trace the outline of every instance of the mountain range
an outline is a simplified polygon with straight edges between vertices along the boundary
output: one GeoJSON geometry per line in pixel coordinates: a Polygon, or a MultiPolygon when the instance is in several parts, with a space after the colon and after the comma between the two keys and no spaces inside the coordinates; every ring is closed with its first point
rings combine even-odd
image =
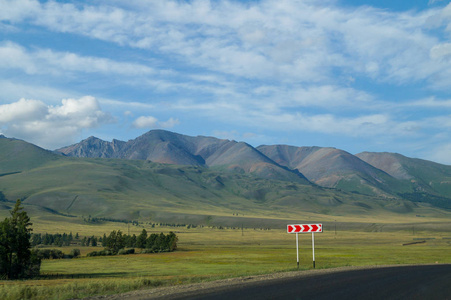
{"type": "Polygon", "coordinates": [[[162,130],[152,130],[137,138],[126,142],[115,140],[108,142],[94,137],[90,137],[76,144],[56,150],[65,155],[75,157],[131,159],[144,160],[167,164],[201,166],[229,172],[239,172],[252,174],[262,178],[307,183],[307,181],[320,187],[331,188],[368,195],[390,198],[404,198],[410,200],[430,202],[446,207],[451,207],[451,166],[444,165],[420,159],[409,158],[397,153],[383,153],[365,152],[354,155],[339,149],[327,147],[299,147],[284,145],[263,145],[255,148],[246,143],[202,136],[193,137],[162,130]]]}
{"type": "Polygon", "coordinates": [[[69,217],[86,216],[132,220],[152,220],[200,223],[213,222],[212,218],[223,224],[233,225],[246,223],[242,216],[246,215],[251,223],[260,218],[267,220],[319,216],[323,219],[327,217],[351,216],[384,218],[401,214],[446,217],[451,210],[451,167],[424,160],[410,158],[394,153],[377,153],[365,152],[354,155],[339,149],[324,147],[299,147],[283,145],[265,145],[254,147],[247,143],[202,136],[193,137],[162,130],[152,130],[135,139],[127,141],[104,141],[94,137],[90,137],[76,144],[53,151],[46,150],[21,140],[0,136],[0,211],[9,209],[14,200],[20,198],[28,208],[34,210],[37,216],[69,217]]]}
{"type": "Polygon", "coordinates": [[[278,164],[255,148],[246,143],[201,136],[192,137],[162,130],[152,130],[137,138],[126,142],[115,140],[109,142],[101,140],[95,137],[90,137],[77,144],[55,150],[67,156],[94,158],[112,158],[136,160],[145,160],[160,163],[176,165],[185,165],[210,167],[227,171],[250,173],[263,178],[302,182],[307,182],[306,178],[296,170],[292,170],[278,164]]]}

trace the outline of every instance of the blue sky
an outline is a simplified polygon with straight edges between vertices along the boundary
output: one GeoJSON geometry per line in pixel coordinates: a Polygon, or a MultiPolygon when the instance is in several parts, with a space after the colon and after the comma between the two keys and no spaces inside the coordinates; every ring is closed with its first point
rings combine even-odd
{"type": "Polygon", "coordinates": [[[128,140],[157,128],[194,136],[203,135],[245,141],[255,146],[262,144],[335,147],[354,154],[365,151],[388,151],[451,165],[451,1],[430,0],[426,1],[303,0],[227,1],[142,1],[138,0],[70,1],[0,0],[0,132],[7,136],[23,139],[48,149],[54,149],[74,143],[93,135],[106,140],[128,140]]]}

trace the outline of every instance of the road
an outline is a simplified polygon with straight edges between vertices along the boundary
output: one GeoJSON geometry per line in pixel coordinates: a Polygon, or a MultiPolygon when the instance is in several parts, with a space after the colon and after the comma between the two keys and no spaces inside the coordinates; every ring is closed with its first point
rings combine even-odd
{"type": "Polygon", "coordinates": [[[162,289],[159,293],[152,290],[133,293],[113,296],[102,298],[139,300],[146,299],[170,299],[174,300],[201,299],[205,300],[212,299],[230,299],[234,300],[247,299],[339,299],[447,299],[451,299],[451,264],[438,264],[436,265],[401,266],[334,270],[302,271],[286,277],[278,277],[262,280],[246,280],[226,282],[218,285],[200,285],[196,288],[188,288],[181,286],[168,290],[162,289]]]}

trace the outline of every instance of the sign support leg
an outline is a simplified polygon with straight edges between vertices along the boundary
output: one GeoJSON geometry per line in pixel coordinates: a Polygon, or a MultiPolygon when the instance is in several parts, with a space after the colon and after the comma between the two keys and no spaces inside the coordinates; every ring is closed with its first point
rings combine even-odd
{"type": "Polygon", "coordinates": [[[299,269],[299,246],[298,233],[296,233],[296,244],[297,260],[297,269],[299,269]]]}
{"type": "Polygon", "coordinates": [[[312,231],[312,243],[313,259],[313,268],[315,268],[315,255],[314,240],[314,234],[312,231]]]}

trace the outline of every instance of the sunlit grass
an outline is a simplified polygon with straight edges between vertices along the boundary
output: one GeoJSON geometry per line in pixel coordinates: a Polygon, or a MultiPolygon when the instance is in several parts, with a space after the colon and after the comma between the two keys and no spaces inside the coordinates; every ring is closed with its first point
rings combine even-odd
{"type": "MultiPolygon", "coordinates": [[[[180,239],[178,251],[170,253],[129,255],[125,256],[95,257],[61,260],[45,260],[42,264],[41,273],[51,275],[53,279],[9,282],[5,281],[0,282],[0,299],[8,299],[34,298],[39,299],[65,299],[100,294],[118,293],[136,289],[234,277],[296,270],[295,235],[282,230],[259,230],[249,229],[241,230],[201,228],[194,229],[178,228],[177,233],[180,239]]],[[[366,232],[346,231],[315,233],[316,268],[328,268],[344,266],[353,266],[403,264],[451,263],[451,238],[451,232],[410,232],[405,231],[393,232],[366,232]],[[429,238],[426,243],[406,246],[402,244],[421,238],[429,238]]],[[[312,269],[311,234],[300,234],[300,270],[312,269]]],[[[159,228],[154,231],[168,231],[175,228],[159,228]]],[[[85,253],[93,248],[78,247],[85,253]]],[[[64,252],[70,252],[71,247],[65,247],[64,252]]]]}

